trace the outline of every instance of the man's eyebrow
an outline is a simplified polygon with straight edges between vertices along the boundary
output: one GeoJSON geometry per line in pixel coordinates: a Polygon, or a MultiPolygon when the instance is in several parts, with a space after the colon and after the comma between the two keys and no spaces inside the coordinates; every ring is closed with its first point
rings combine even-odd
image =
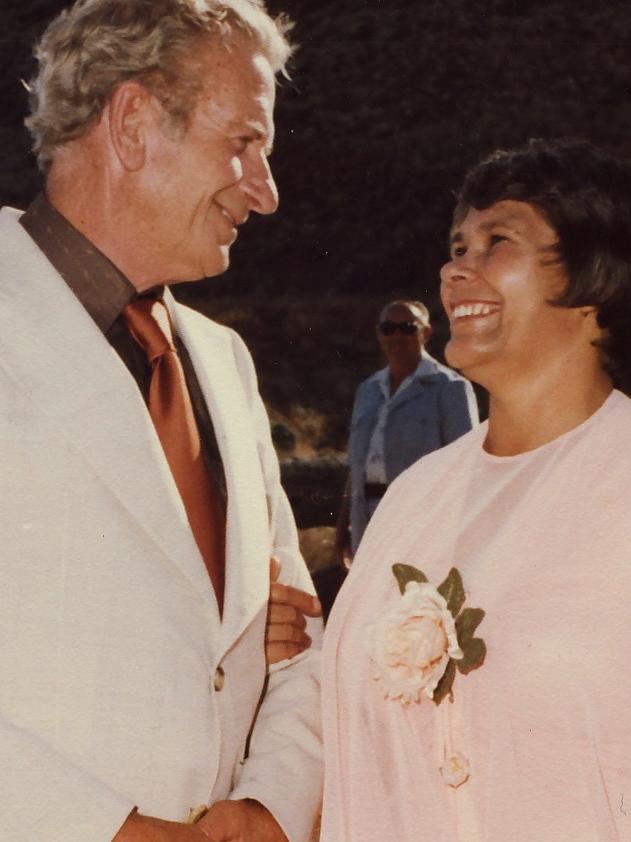
{"type": "Polygon", "coordinates": [[[236,123],[231,126],[232,131],[244,135],[249,135],[256,141],[265,141],[265,152],[267,156],[271,155],[273,148],[273,141],[269,141],[269,136],[263,123],[257,120],[253,120],[242,123],[236,123]]]}

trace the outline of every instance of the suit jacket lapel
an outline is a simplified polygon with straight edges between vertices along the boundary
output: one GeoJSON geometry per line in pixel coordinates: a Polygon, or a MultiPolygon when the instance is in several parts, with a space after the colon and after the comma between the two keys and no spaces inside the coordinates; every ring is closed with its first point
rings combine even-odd
{"type": "Polygon", "coordinates": [[[67,286],[19,224],[17,213],[4,209],[0,215],[0,236],[11,244],[10,255],[0,257],[0,363],[16,383],[58,427],[137,522],[146,536],[179,568],[209,604],[208,616],[218,615],[207,573],[189,528],[185,512],[140,392],[123,363],[67,286]]]}
{"type": "Polygon", "coordinates": [[[211,415],[226,477],[228,496],[225,606],[222,627],[222,650],[228,650],[253,618],[266,605],[269,585],[270,528],[265,489],[257,446],[257,439],[247,395],[236,365],[230,332],[192,310],[175,303],[167,290],[165,301],[170,310],[177,332],[184,341],[194,366],[211,415]]]}
{"type": "Polygon", "coordinates": [[[420,364],[411,381],[404,389],[396,394],[392,402],[391,411],[395,409],[416,397],[423,391],[426,386],[427,381],[431,379],[436,373],[438,369],[435,361],[429,355],[424,354],[420,364]]]}

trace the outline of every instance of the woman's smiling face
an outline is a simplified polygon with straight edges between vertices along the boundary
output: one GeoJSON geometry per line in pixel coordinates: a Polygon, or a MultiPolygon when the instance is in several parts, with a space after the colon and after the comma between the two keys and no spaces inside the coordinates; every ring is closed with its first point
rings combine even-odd
{"type": "Polygon", "coordinates": [[[461,370],[470,378],[489,388],[504,377],[520,378],[544,369],[549,361],[557,362],[568,342],[574,340],[582,318],[580,311],[551,305],[565,287],[568,279],[558,254],[556,233],[536,207],[525,202],[502,200],[483,210],[472,208],[454,225],[451,238],[451,258],[441,270],[441,299],[450,322],[451,336],[445,351],[449,364],[461,370]]]}

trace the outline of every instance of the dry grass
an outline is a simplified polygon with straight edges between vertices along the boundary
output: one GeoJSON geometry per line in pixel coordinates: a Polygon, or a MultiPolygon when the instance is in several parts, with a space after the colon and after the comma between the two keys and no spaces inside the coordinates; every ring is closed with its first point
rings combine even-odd
{"type": "Polygon", "coordinates": [[[314,527],[312,528],[299,530],[300,549],[303,556],[311,573],[334,564],[335,558],[335,527],[314,527]]]}

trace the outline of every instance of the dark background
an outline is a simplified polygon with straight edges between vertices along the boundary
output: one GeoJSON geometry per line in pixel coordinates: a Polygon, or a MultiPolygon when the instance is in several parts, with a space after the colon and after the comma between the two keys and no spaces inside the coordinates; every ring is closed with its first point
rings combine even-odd
{"type": "MultiPolygon", "coordinates": [[[[281,208],[273,218],[252,219],[234,247],[232,268],[222,277],[180,287],[178,297],[240,330],[253,350],[264,397],[277,430],[280,455],[305,457],[344,449],[348,417],[356,383],[379,364],[373,329],[377,309],[390,298],[403,295],[427,300],[437,326],[430,350],[440,356],[446,329],[435,295],[455,191],[467,167],[496,147],[520,144],[533,135],[585,137],[624,155],[631,153],[631,4],[626,1],[600,2],[485,0],[475,3],[458,0],[289,0],[285,4],[272,0],[272,11],[286,10],[296,21],[294,36],[300,47],[293,60],[291,81],[282,81],[277,106],[277,141],[272,163],[281,194],[281,208]]],[[[1,0],[0,41],[2,124],[0,130],[0,202],[24,208],[40,186],[23,123],[27,96],[19,80],[33,74],[32,44],[52,15],[68,4],[62,0],[1,0]]]]}

